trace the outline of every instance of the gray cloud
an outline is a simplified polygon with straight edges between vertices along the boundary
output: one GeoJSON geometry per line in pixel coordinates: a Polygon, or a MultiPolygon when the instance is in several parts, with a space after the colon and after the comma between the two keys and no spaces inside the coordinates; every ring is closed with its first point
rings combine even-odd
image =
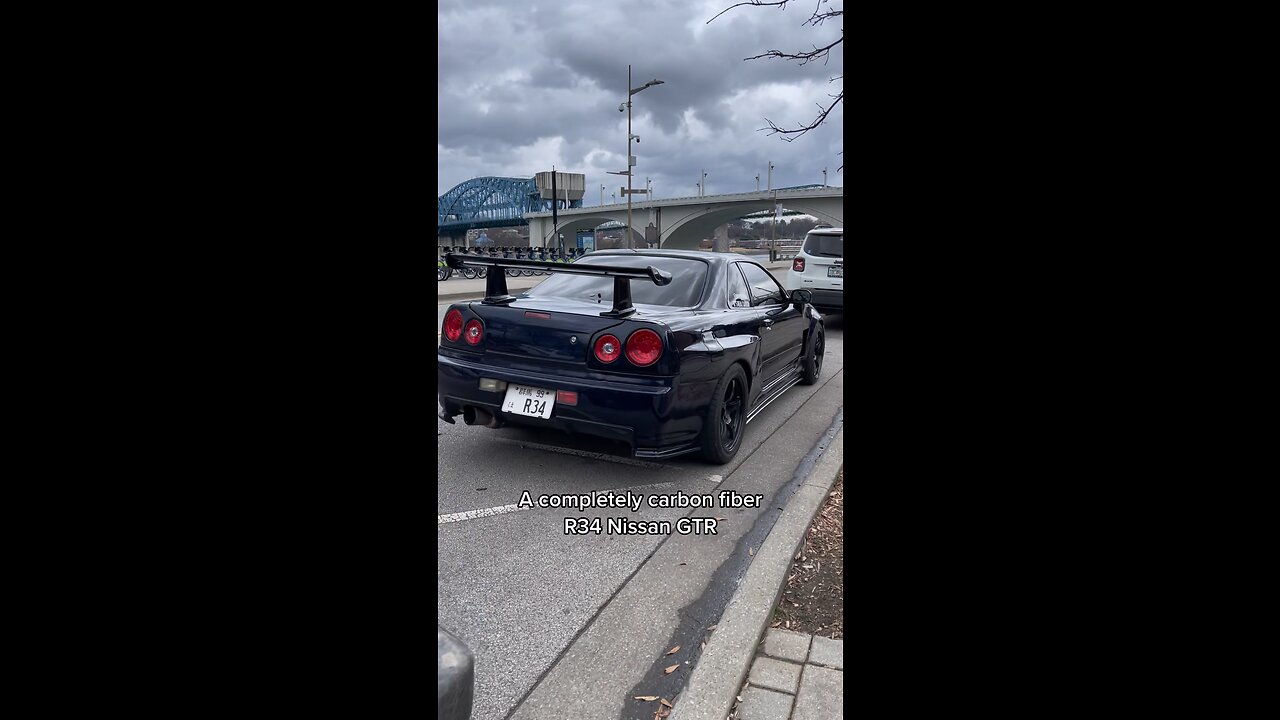
{"type": "Polygon", "coordinates": [[[559,170],[586,174],[587,205],[599,202],[599,185],[606,184],[605,203],[622,180],[605,172],[624,169],[627,115],[616,110],[626,97],[627,63],[633,65],[633,87],[655,77],[666,81],[633,97],[633,129],[643,140],[635,146],[637,187],[652,177],[657,197],[693,196],[704,168],[710,193],[754,190],[756,172],[765,186],[768,161],[773,160],[775,187],[819,182],[826,166],[830,184],[843,185],[843,176],[834,172],[843,162],[843,109],[834,110],[824,126],[790,143],[762,132],[766,117],[786,127],[809,121],[819,112],[816,105],[844,87],[828,80],[843,74],[843,53],[834,54],[826,65],[743,58],[770,50],[799,51],[838,38],[841,23],[803,27],[817,0],[796,0],[784,11],[768,7],[741,7],[705,24],[732,1],[648,0],[632,3],[533,0],[518,4],[489,0],[446,0],[438,5],[438,195],[469,178],[486,175],[527,177],[556,165],[559,170]]]}

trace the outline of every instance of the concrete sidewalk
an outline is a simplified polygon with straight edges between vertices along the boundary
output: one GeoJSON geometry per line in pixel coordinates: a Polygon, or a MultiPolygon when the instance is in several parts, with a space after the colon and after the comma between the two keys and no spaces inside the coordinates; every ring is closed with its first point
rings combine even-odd
{"type": "Polygon", "coordinates": [[[798,633],[765,631],[782,589],[793,557],[843,466],[843,432],[841,428],[779,517],[732,598],[668,720],[725,720],[737,703],[740,720],[800,720],[841,718],[843,696],[843,642],[798,633]]]}
{"type": "MultiPolygon", "coordinates": [[[[486,289],[486,279],[469,280],[452,276],[449,280],[437,283],[438,304],[471,299],[479,299],[483,297],[486,289]]],[[[508,291],[514,294],[518,291],[526,290],[547,279],[548,275],[526,277],[522,275],[516,278],[506,277],[508,291]]],[[[785,283],[785,273],[791,266],[791,260],[761,263],[770,271],[780,283],[785,283]]]]}

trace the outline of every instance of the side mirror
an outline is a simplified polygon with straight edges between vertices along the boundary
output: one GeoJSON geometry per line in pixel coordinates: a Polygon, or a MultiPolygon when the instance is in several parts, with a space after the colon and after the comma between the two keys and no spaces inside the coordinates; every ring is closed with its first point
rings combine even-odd
{"type": "Polygon", "coordinates": [[[805,289],[798,289],[791,292],[791,299],[798,309],[802,310],[804,305],[811,303],[812,299],[812,291],[805,289]]]}
{"type": "Polygon", "coordinates": [[[443,629],[438,627],[438,698],[437,717],[443,720],[469,720],[471,715],[474,689],[474,655],[459,639],[443,629]]]}

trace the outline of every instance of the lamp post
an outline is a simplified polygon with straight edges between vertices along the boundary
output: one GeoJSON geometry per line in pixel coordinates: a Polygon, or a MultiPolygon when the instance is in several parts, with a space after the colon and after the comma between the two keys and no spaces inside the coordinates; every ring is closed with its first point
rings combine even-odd
{"type": "Polygon", "coordinates": [[[771,161],[770,161],[768,165],[768,190],[772,192],[772,171],[775,167],[771,161]]]}
{"type": "Polygon", "coordinates": [[[605,185],[602,184],[600,187],[600,205],[603,205],[603,193],[605,189],[605,185]]]}
{"type": "Polygon", "coordinates": [[[701,183],[700,187],[702,188],[702,195],[705,196],[706,192],[705,178],[707,177],[708,173],[704,170],[702,170],[701,175],[701,183]]]}
{"type": "Polygon", "coordinates": [[[757,173],[755,176],[756,185],[756,189],[757,193],[759,191],[759,187],[760,175],[757,173]]]}
{"type": "Polygon", "coordinates": [[[639,141],[638,137],[632,134],[632,105],[631,96],[655,85],[664,84],[662,80],[654,79],[637,88],[631,88],[632,76],[632,66],[628,64],[628,97],[626,103],[628,118],[627,130],[628,134],[628,144],[626,156],[627,160],[627,188],[626,192],[627,202],[627,222],[626,235],[628,248],[634,248],[634,242],[632,232],[632,181],[632,168],[635,164],[634,158],[631,154],[630,145],[632,140],[639,141]]]}
{"type": "Polygon", "coordinates": [[[827,187],[827,168],[824,167],[823,172],[824,179],[823,183],[823,187],[827,187]]]}

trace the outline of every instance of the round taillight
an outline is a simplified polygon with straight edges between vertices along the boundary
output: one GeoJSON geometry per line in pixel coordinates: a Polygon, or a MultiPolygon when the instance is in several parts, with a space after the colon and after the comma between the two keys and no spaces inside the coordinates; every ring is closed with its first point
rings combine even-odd
{"type": "Polygon", "coordinates": [[[446,314],[443,325],[443,331],[446,337],[452,342],[456,342],[461,337],[463,326],[463,322],[461,312],[456,309],[452,309],[446,314]]]}
{"type": "Polygon", "coordinates": [[[631,334],[626,345],[626,356],[634,364],[642,367],[654,364],[662,356],[663,342],[656,332],[646,329],[641,329],[631,334]]]}
{"type": "Polygon", "coordinates": [[[621,350],[621,344],[617,337],[610,335],[602,335],[596,342],[594,348],[595,357],[600,361],[604,363],[611,363],[619,357],[621,350]]]}
{"type": "Polygon", "coordinates": [[[481,340],[483,336],[483,326],[479,320],[474,319],[467,323],[464,334],[467,342],[472,345],[477,345],[481,340]]]}
{"type": "Polygon", "coordinates": [[[796,272],[804,272],[805,268],[805,262],[804,258],[796,257],[793,262],[793,266],[792,270],[796,272]]]}

